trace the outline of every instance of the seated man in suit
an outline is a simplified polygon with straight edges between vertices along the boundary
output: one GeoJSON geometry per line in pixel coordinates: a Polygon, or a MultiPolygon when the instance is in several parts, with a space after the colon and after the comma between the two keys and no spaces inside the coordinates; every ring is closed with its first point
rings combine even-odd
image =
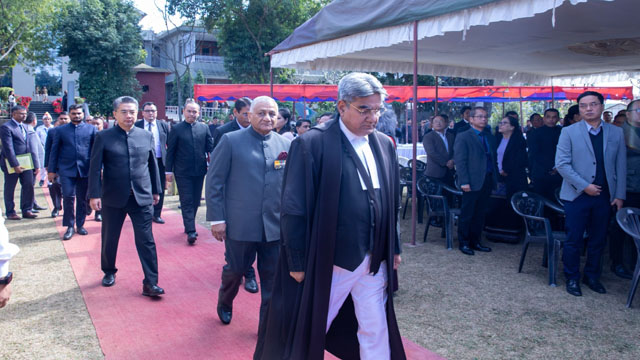
{"type": "Polygon", "coordinates": [[[4,189],[4,200],[6,211],[6,217],[10,220],[19,220],[22,218],[15,212],[14,192],[19,179],[21,186],[20,204],[23,218],[35,218],[38,216],[32,212],[32,208],[34,195],[34,169],[26,169],[19,164],[17,155],[32,154],[26,127],[23,123],[27,116],[27,111],[25,107],[16,104],[11,110],[11,115],[12,119],[0,126],[0,140],[2,143],[2,151],[0,154],[0,167],[5,174],[4,189]],[[13,168],[14,172],[10,174],[7,165],[13,168]]]}
{"type": "Polygon", "coordinates": [[[485,129],[488,122],[488,111],[482,107],[476,107],[471,110],[470,117],[470,128],[457,134],[454,145],[454,159],[460,187],[463,192],[458,228],[459,244],[460,251],[467,255],[474,255],[474,251],[490,252],[491,248],[483,246],[480,242],[490,195],[497,182],[498,173],[495,149],[495,138],[485,129]]]}
{"type": "Polygon", "coordinates": [[[448,185],[453,186],[453,174],[454,162],[453,158],[454,136],[452,132],[448,131],[449,121],[442,116],[438,115],[432,119],[432,131],[426,133],[422,140],[423,146],[427,155],[427,161],[425,175],[448,185]]]}
{"type": "Polygon", "coordinates": [[[606,242],[607,231],[611,213],[621,208],[626,197],[626,178],[627,172],[625,139],[621,128],[603,121],[604,99],[600,93],[587,91],[578,96],[579,112],[582,120],[562,129],[558,143],[555,160],[556,168],[563,179],[559,197],[564,201],[567,236],[564,246],[562,258],[566,280],[566,289],[569,294],[576,296],[582,295],[579,283],[580,277],[580,259],[584,242],[585,229],[589,236],[587,243],[587,259],[585,264],[583,281],[592,290],[598,293],[607,293],[600,281],[602,253],[606,242]]]}
{"type": "Polygon", "coordinates": [[[229,324],[232,317],[233,301],[238,291],[243,275],[252,265],[257,253],[262,292],[262,300],[260,310],[260,324],[262,322],[271,294],[278,259],[280,234],[280,205],[282,182],[286,157],[290,144],[289,140],[273,131],[278,113],[278,106],[271,97],[262,96],[255,99],[252,103],[249,114],[251,124],[249,128],[225,134],[212,154],[212,164],[208,170],[206,186],[207,212],[207,220],[212,222],[211,230],[216,239],[225,242],[225,258],[227,263],[223,268],[221,285],[218,298],[217,312],[220,319],[224,324],[229,324]]]}
{"type": "Polygon", "coordinates": [[[142,295],[156,297],[165,293],[158,285],[158,269],[156,249],[152,231],[153,206],[159,201],[160,183],[152,134],[133,125],[138,111],[138,103],[134,98],[123,96],[114,100],[114,116],[118,125],[97,133],[91,156],[89,179],[90,203],[93,210],[102,211],[102,246],[101,265],[104,275],[102,285],[106,287],[114,285],[117,268],[115,267],[118,244],[124,220],[128,214],[133,226],[135,243],[144,275],[142,295]]]}

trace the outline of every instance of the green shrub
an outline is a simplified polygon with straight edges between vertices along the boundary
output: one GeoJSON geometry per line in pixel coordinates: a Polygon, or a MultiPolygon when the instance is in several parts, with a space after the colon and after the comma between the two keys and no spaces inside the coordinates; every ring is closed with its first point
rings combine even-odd
{"type": "Polygon", "coordinates": [[[14,89],[10,87],[0,87],[0,100],[4,102],[8,101],[9,92],[12,91],[14,91],[14,89]]]}

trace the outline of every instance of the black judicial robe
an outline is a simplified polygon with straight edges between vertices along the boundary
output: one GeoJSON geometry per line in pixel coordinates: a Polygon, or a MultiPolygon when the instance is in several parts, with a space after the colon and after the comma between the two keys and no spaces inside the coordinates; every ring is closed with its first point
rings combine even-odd
{"type": "MultiPolygon", "coordinates": [[[[325,335],[333,266],[341,176],[342,144],[339,122],[335,119],[312,129],[293,141],[287,160],[283,185],[281,216],[282,244],[273,293],[263,328],[259,329],[259,336],[254,359],[323,359],[325,349],[342,359],[359,359],[358,325],[350,295],[346,300],[330,329],[325,335]],[[305,271],[305,280],[299,284],[288,273],[292,271],[305,271]]],[[[398,166],[394,146],[388,136],[375,131],[369,137],[369,143],[377,160],[382,202],[382,221],[373,244],[371,269],[376,272],[381,261],[386,260],[388,278],[386,311],[390,345],[392,359],[406,359],[394,311],[392,294],[396,277],[393,267],[394,254],[399,253],[399,241],[397,231],[397,213],[400,203],[398,166]]]]}

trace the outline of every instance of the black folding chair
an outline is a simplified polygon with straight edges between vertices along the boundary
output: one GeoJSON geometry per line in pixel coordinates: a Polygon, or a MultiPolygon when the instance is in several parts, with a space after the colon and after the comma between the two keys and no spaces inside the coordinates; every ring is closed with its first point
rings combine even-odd
{"type": "Polygon", "coordinates": [[[543,208],[545,204],[544,198],[539,195],[532,192],[525,191],[521,191],[512,195],[511,202],[512,207],[516,213],[522,217],[525,224],[526,232],[518,270],[519,274],[521,272],[529,245],[532,241],[545,244],[545,256],[543,256],[543,266],[547,264],[549,277],[549,286],[556,286],[556,275],[558,264],[558,255],[566,236],[564,232],[556,232],[552,231],[550,223],[548,219],[542,216],[543,208]]]}
{"type": "Polygon", "coordinates": [[[632,279],[632,283],[626,306],[630,309],[640,278],[640,209],[629,207],[627,208],[623,208],[618,211],[616,215],[616,219],[621,228],[630,236],[633,238],[638,254],[638,258],[632,279]]]}
{"type": "Polygon", "coordinates": [[[442,184],[423,175],[418,181],[417,187],[422,196],[427,199],[428,215],[426,222],[425,229],[423,238],[423,242],[426,242],[429,229],[433,218],[439,217],[443,219],[442,228],[442,232],[446,238],[446,243],[447,249],[451,250],[453,241],[452,235],[453,228],[451,225],[452,220],[446,197],[442,195],[442,184]]]}

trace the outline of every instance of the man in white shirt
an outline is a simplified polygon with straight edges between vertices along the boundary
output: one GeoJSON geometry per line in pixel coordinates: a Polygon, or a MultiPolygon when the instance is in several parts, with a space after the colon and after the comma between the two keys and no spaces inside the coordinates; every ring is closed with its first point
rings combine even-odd
{"type": "Polygon", "coordinates": [[[19,248],[16,245],[9,243],[9,234],[4,222],[5,220],[0,210],[0,308],[4,307],[8,302],[10,298],[12,289],[10,284],[13,276],[9,271],[9,260],[15,256],[19,252],[19,248]]]}

